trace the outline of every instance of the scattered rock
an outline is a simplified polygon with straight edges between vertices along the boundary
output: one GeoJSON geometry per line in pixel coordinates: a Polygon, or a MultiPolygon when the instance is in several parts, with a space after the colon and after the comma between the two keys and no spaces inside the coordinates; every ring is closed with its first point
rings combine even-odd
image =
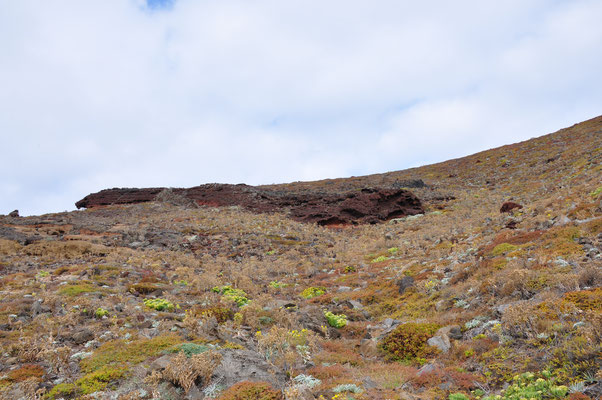
{"type": "Polygon", "coordinates": [[[444,353],[448,352],[451,346],[449,338],[446,334],[441,334],[443,335],[434,336],[427,340],[427,344],[429,345],[437,348],[444,353]]]}
{"type": "Polygon", "coordinates": [[[264,381],[269,383],[275,388],[281,389],[285,386],[287,378],[286,374],[282,369],[276,368],[266,362],[264,358],[258,353],[247,350],[222,349],[218,351],[222,356],[221,364],[215,370],[212,378],[220,380],[220,384],[225,387],[229,387],[239,382],[246,381],[264,381]]]}
{"type": "Polygon", "coordinates": [[[72,341],[76,344],[83,344],[93,339],[94,339],[94,334],[91,330],[87,329],[81,329],[73,334],[72,339],[72,341]]]}
{"type": "Polygon", "coordinates": [[[409,179],[407,180],[397,180],[393,183],[392,187],[397,189],[406,188],[424,188],[428,187],[422,179],[409,179]]]}
{"type": "Polygon", "coordinates": [[[462,334],[461,327],[457,325],[449,325],[451,326],[446,326],[441,328],[436,332],[435,336],[446,336],[450,338],[455,340],[459,340],[462,339],[462,334]]]}
{"type": "Polygon", "coordinates": [[[422,375],[430,373],[434,371],[439,367],[438,364],[434,363],[427,363],[420,368],[417,373],[418,376],[422,376],[422,375]]]}
{"type": "Polygon", "coordinates": [[[517,203],[508,201],[510,202],[507,202],[503,203],[500,209],[500,213],[506,213],[511,211],[515,209],[521,209],[524,207],[523,206],[517,203]]]}
{"type": "Polygon", "coordinates": [[[411,288],[414,284],[414,278],[411,276],[404,276],[395,283],[398,287],[398,291],[400,295],[404,293],[407,289],[411,288]]]}

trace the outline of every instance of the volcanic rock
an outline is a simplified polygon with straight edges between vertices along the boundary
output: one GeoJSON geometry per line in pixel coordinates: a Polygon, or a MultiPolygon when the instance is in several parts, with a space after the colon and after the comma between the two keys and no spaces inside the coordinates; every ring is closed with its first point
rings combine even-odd
{"type": "Polygon", "coordinates": [[[517,203],[513,202],[507,202],[503,203],[500,209],[500,213],[504,213],[512,211],[514,209],[521,209],[524,207],[523,206],[517,203]]]}
{"type": "Polygon", "coordinates": [[[88,208],[116,204],[132,204],[160,200],[160,194],[169,189],[170,195],[193,200],[197,205],[214,206],[240,206],[252,212],[263,213],[288,211],[291,218],[301,222],[314,222],[320,225],[341,225],[363,223],[372,224],[400,217],[425,213],[420,200],[411,192],[401,189],[367,188],[356,191],[335,194],[309,191],[295,193],[265,189],[246,185],[208,184],[187,189],[179,188],[170,189],[160,188],[132,189],[107,189],[87,196],[75,204],[79,208],[88,208]]]}

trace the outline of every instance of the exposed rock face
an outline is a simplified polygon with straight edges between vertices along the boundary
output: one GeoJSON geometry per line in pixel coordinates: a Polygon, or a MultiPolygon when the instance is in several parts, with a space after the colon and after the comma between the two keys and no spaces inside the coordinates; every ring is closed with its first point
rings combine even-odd
{"type": "Polygon", "coordinates": [[[314,222],[320,225],[327,225],[361,223],[375,223],[399,217],[423,213],[424,209],[419,199],[409,191],[400,189],[365,189],[339,194],[312,192],[303,192],[295,193],[264,189],[246,185],[208,184],[186,189],[149,188],[145,189],[107,189],[87,196],[75,204],[79,208],[87,208],[115,204],[130,204],[160,200],[166,190],[170,190],[170,195],[193,200],[197,205],[218,206],[241,206],[251,211],[260,213],[264,212],[289,211],[292,218],[302,222],[314,222]]]}

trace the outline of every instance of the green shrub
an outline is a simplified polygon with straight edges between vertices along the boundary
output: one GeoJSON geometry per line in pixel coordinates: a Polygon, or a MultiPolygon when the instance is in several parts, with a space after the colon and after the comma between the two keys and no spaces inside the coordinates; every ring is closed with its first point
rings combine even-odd
{"type": "Polygon", "coordinates": [[[343,314],[336,315],[329,311],[324,311],[324,315],[326,318],[328,323],[331,327],[340,328],[341,328],[347,325],[347,316],[343,314]]]}
{"type": "Polygon", "coordinates": [[[304,290],[300,295],[305,298],[309,299],[320,296],[326,293],[326,289],[323,287],[309,287],[304,290]]]}
{"type": "Polygon", "coordinates": [[[433,349],[426,344],[427,340],[433,336],[440,326],[436,324],[428,323],[407,323],[398,326],[383,339],[378,345],[379,349],[385,353],[390,359],[401,361],[409,361],[415,358],[424,358],[433,353],[433,349]]]}
{"type": "Polygon", "coordinates": [[[74,384],[66,383],[60,383],[53,387],[49,392],[44,395],[44,399],[52,400],[59,399],[65,397],[70,397],[78,393],[79,391],[78,387],[74,384]]]}
{"type": "Polygon", "coordinates": [[[59,289],[59,294],[71,297],[74,297],[84,293],[89,293],[97,291],[97,288],[88,283],[83,283],[79,284],[73,284],[67,285],[59,289]]]}
{"type": "Polygon", "coordinates": [[[125,376],[127,369],[125,368],[117,368],[103,367],[103,368],[88,374],[77,380],[76,384],[82,394],[89,394],[103,390],[111,383],[125,376]]]}
{"type": "Polygon", "coordinates": [[[223,305],[218,304],[207,307],[205,307],[188,311],[192,316],[203,319],[214,317],[218,323],[223,323],[234,318],[234,312],[229,308],[223,305]]]}
{"type": "Polygon", "coordinates": [[[189,359],[193,355],[203,353],[211,349],[208,346],[199,344],[191,343],[183,343],[176,346],[168,352],[178,353],[181,352],[185,354],[189,359]]]}
{"type": "Polygon", "coordinates": [[[461,393],[453,393],[448,396],[448,400],[469,400],[469,399],[465,394],[461,393]]]}
{"type": "Polygon", "coordinates": [[[598,197],[601,193],[602,195],[602,186],[599,187],[590,193],[590,195],[594,198],[598,197]]]}
{"type": "Polygon", "coordinates": [[[163,335],[148,339],[143,339],[135,340],[129,343],[122,340],[118,340],[107,342],[101,345],[91,356],[80,361],[80,366],[83,372],[93,372],[108,366],[121,367],[127,364],[136,364],[141,362],[152,356],[159,355],[162,351],[172,347],[182,342],[182,339],[174,335],[163,335]]]}
{"type": "Polygon", "coordinates": [[[156,299],[144,299],[143,301],[146,306],[150,308],[154,309],[158,311],[173,311],[175,307],[174,306],[170,301],[163,299],[158,298],[156,299]]]}
{"type": "Polygon", "coordinates": [[[98,318],[101,318],[108,315],[109,314],[108,310],[104,309],[99,307],[95,312],[95,316],[98,318]]]}
{"type": "Polygon", "coordinates": [[[501,395],[495,396],[486,396],[482,400],[494,400],[498,399],[511,400],[516,400],[527,399],[531,400],[556,399],[561,399],[566,397],[569,391],[567,387],[562,385],[556,385],[549,371],[543,371],[539,374],[528,372],[518,375],[513,378],[513,384],[503,391],[501,395]]]}
{"type": "Polygon", "coordinates": [[[251,301],[247,298],[247,294],[241,289],[235,289],[228,285],[222,287],[217,286],[212,289],[213,292],[221,294],[225,299],[236,303],[238,307],[242,307],[248,304],[251,301]]]}

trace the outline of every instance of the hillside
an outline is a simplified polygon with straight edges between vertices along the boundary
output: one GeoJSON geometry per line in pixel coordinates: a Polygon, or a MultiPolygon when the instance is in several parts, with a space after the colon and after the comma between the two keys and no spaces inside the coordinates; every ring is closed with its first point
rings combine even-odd
{"type": "Polygon", "coordinates": [[[262,193],[285,193],[286,199],[331,198],[365,189],[414,194],[425,213],[383,214],[385,222],[320,224],[296,218],[292,208],[250,209],[239,203],[218,206],[200,205],[176,190],[161,190],[143,202],[97,206],[79,211],[30,217],[0,216],[0,398],[17,399],[417,399],[549,398],[594,399],[602,396],[602,115],[548,135],[433,165],[362,177],[263,186],[252,190],[262,193]]]}

